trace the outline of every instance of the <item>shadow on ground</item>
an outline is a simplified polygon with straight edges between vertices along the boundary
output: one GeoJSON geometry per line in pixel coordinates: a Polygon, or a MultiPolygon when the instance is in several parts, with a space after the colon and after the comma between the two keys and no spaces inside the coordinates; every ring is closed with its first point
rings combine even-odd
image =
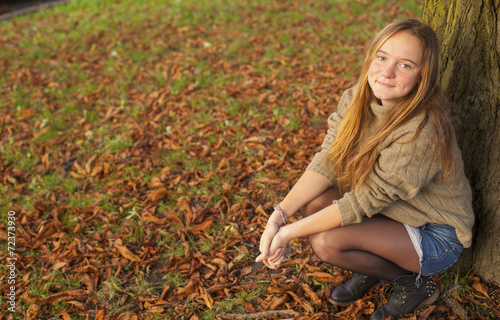
{"type": "Polygon", "coordinates": [[[54,5],[63,4],[67,2],[67,0],[5,0],[0,3],[0,20],[6,20],[16,16],[33,12],[54,6],[54,5]]]}

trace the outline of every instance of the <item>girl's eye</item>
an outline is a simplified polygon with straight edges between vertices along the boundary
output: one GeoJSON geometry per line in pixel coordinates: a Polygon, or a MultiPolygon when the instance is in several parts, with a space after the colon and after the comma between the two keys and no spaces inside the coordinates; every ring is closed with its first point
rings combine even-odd
{"type": "Polygon", "coordinates": [[[378,56],[377,58],[379,59],[377,60],[384,61],[386,60],[386,57],[382,56],[378,56]]]}
{"type": "Polygon", "coordinates": [[[405,69],[409,69],[412,67],[408,64],[401,64],[401,66],[405,69]]]}

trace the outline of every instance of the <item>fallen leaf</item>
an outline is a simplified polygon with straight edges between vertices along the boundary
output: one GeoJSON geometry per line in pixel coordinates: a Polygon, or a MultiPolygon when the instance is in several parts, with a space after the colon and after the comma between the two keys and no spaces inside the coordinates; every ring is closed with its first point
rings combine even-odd
{"type": "Polygon", "coordinates": [[[104,309],[99,310],[96,315],[94,320],[103,320],[105,318],[106,314],[106,309],[104,305],[103,308],[104,309]]]}
{"type": "Polygon", "coordinates": [[[53,294],[39,301],[38,305],[52,304],[59,301],[64,301],[75,300],[84,299],[88,296],[88,292],[87,292],[83,290],[67,290],[69,291],[58,292],[60,293],[53,294]]]}
{"type": "Polygon", "coordinates": [[[209,309],[212,309],[213,307],[213,303],[214,303],[213,299],[209,293],[208,292],[208,291],[203,288],[198,288],[198,292],[201,297],[205,302],[205,303],[209,309]]]}
{"type": "Polygon", "coordinates": [[[472,286],[476,291],[480,292],[483,296],[488,298],[489,300],[490,298],[488,294],[488,288],[485,284],[478,281],[474,281],[472,285],[472,286]]]}
{"type": "Polygon", "coordinates": [[[196,282],[195,282],[192,280],[190,280],[188,284],[184,288],[177,290],[176,295],[188,294],[196,292],[196,282]]]}
{"type": "Polygon", "coordinates": [[[63,318],[63,320],[72,320],[72,319],[66,310],[62,310],[59,314],[59,316],[63,318]]]}
{"type": "Polygon", "coordinates": [[[130,251],[127,247],[116,242],[115,241],[115,246],[120,254],[125,258],[131,261],[140,262],[141,262],[141,259],[130,251]]]}
{"type": "Polygon", "coordinates": [[[27,310],[25,319],[28,320],[38,320],[38,313],[40,309],[39,305],[37,304],[33,304],[27,310]]]}
{"type": "Polygon", "coordinates": [[[321,282],[332,283],[332,282],[336,282],[338,278],[328,273],[324,272],[314,272],[312,273],[307,273],[306,275],[309,277],[321,282]]]}
{"type": "Polygon", "coordinates": [[[206,230],[210,228],[213,222],[213,220],[205,220],[205,221],[188,229],[189,232],[201,231],[206,230]]]}

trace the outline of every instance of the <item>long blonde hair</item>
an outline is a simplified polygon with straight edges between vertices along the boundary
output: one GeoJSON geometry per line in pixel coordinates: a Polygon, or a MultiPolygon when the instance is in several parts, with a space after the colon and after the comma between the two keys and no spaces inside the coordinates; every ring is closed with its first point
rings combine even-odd
{"type": "Polygon", "coordinates": [[[434,151],[439,152],[442,160],[443,180],[452,172],[456,172],[452,147],[449,142],[454,133],[453,129],[447,115],[450,108],[450,103],[443,93],[438,79],[439,73],[439,51],[437,38],[432,28],[415,19],[404,19],[390,24],[378,33],[368,45],[366,55],[352,100],[339,129],[336,139],[329,149],[325,160],[329,164],[333,163],[338,178],[337,182],[342,191],[347,192],[365,183],[379,153],[379,146],[388,137],[390,133],[421,113],[425,115],[410,143],[418,134],[430,118],[435,125],[436,131],[436,139],[434,143],[434,151]],[[423,49],[423,60],[420,78],[414,89],[404,97],[398,99],[380,126],[367,138],[365,129],[375,116],[370,109],[370,103],[376,99],[368,83],[368,71],[371,63],[379,49],[391,36],[404,31],[416,36],[421,42],[423,49]]]}

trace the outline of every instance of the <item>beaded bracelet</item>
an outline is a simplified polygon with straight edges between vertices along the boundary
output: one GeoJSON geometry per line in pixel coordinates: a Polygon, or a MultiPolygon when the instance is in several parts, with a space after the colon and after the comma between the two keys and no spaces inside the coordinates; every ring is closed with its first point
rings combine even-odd
{"type": "Polygon", "coordinates": [[[284,224],[287,224],[288,222],[288,218],[284,211],[281,209],[280,204],[281,203],[274,205],[274,209],[280,213],[283,220],[284,224]]]}

